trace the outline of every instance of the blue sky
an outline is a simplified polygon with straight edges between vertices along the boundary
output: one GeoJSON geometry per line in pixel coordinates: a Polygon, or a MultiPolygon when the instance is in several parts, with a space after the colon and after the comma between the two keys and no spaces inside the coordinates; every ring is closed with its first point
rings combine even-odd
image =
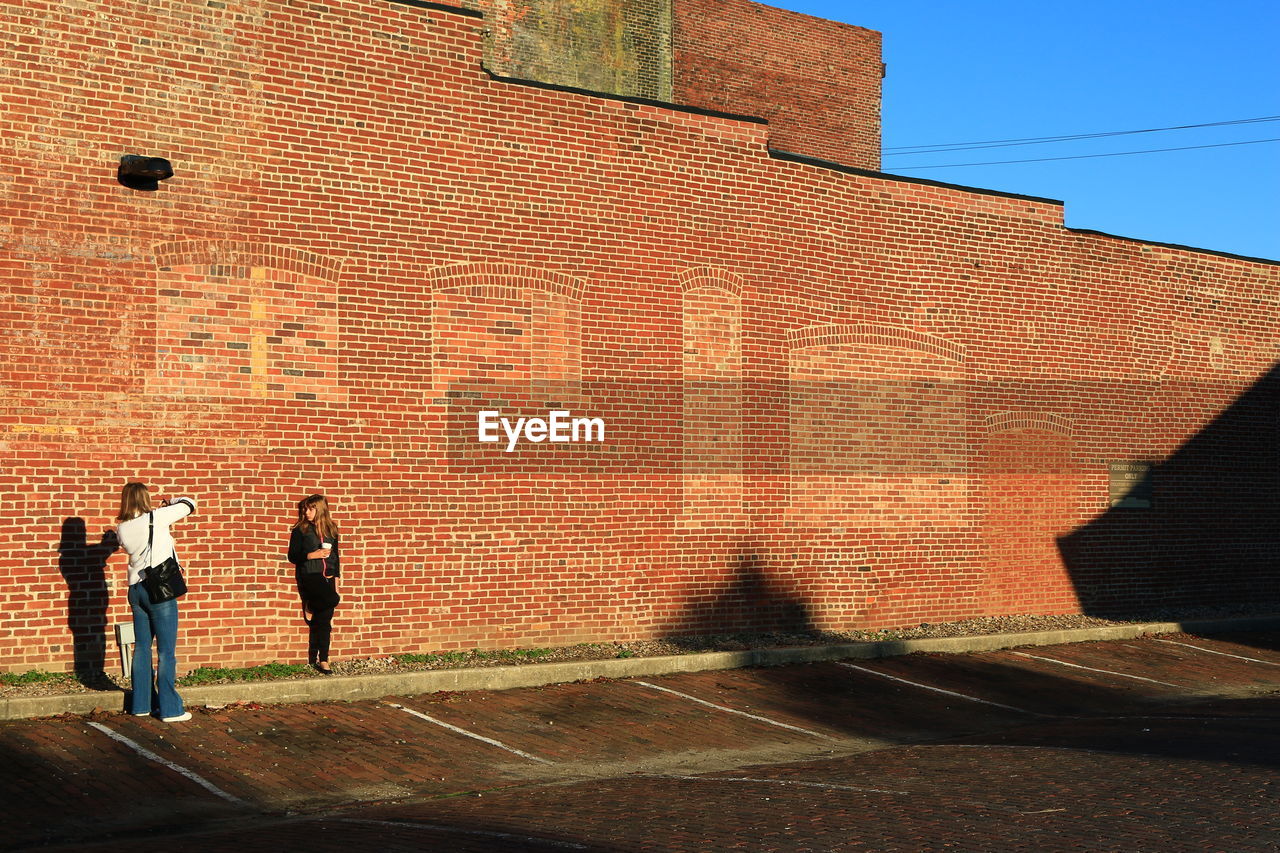
{"type": "MultiPolygon", "coordinates": [[[[1280,4],[1272,0],[1167,0],[1163,2],[1077,0],[1070,4],[1000,0],[859,3],[836,0],[773,0],[768,4],[882,31],[888,74],[884,82],[883,139],[886,148],[1124,131],[1280,116],[1280,4]]],[[[1280,138],[1280,120],[1248,124],[1138,134],[1090,140],[884,158],[884,172],[1063,200],[1068,226],[1280,261],[1280,142],[1078,160],[915,170],[913,166],[1085,155],[1280,138]]]]}

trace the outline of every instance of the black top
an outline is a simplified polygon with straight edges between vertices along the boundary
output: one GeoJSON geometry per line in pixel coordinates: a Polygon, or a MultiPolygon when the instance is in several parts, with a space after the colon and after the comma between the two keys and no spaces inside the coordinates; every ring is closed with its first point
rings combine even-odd
{"type": "Polygon", "coordinates": [[[292,528],[288,552],[288,560],[296,565],[298,571],[304,574],[327,574],[335,577],[340,576],[340,565],[339,544],[337,534],[333,538],[331,555],[326,559],[308,559],[307,554],[319,549],[322,541],[312,524],[292,528]]]}

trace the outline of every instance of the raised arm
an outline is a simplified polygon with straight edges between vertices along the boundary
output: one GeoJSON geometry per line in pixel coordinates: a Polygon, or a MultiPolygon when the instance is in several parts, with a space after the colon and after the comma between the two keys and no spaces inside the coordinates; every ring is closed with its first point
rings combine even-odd
{"type": "Polygon", "coordinates": [[[195,509],[194,499],[188,497],[170,498],[168,505],[159,507],[154,511],[157,520],[170,524],[193,513],[195,509]]]}

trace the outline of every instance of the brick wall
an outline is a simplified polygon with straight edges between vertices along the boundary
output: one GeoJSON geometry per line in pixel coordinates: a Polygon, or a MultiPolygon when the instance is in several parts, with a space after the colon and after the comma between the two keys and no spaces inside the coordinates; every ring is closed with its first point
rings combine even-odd
{"type": "Polygon", "coordinates": [[[481,68],[484,20],[466,13],[373,0],[236,0],[198,5],[172,0],[33,0],[0,12],[8,52],[0,88],[0,586],[2,669],[100,667],[110,625],[127,620],[123,556],[101,546],[124,482],[140,478],[162,494],[193,494],[200,510],[176,530],[194,588],[183,604],[182,667],[302,659],[306,641],[284,552],[295,501],[314,490],[329,494],[347,546],[334,652],[338,657],[473,647],[511,647],[767,628],[873,628],[1011,612],[1096,611],[1274,597],[1276,264],[1068,231],[1058,204],[822,167],[769,156],[775,126],[494,80],[481,68]],[[535,416],[556,408],[605,420],[605,442],[504,445],[476,441],[477,412],[535,416]],[[1110,508],[1109,462],[1154,459],[1155,501],[1151,509],[1110,508]],[[168,156],[177,173],[155,193],[128,189],[114,179],[124,154],[168,156]]]}
{"type": "Polygon", "coordinates": [[[485,68],[496,76],[660,101],[767,119],[770,125],[768,141],[773,148],[872,170],[880,168],[880,97],[882,72],[879,32],[740,0],[470,0],[465,4],[485,13],[485,68]]]}
{"type": "Polygon", "coordinates": [[[669,0],[472,0],[465,4],[486,14],[485,67],[496,75],[666,102],[672,99],[671,20],[669,0]]]}
{"type": "Polygon", "coordinates": [[[676,0],[672,3],[674,59],[673,86],[677,103],[766,118],[770,123],[769,143],[773,148],[871,170],[880,168],[881,41],[879,32],[783,10],[745,0],[676,0]]]}

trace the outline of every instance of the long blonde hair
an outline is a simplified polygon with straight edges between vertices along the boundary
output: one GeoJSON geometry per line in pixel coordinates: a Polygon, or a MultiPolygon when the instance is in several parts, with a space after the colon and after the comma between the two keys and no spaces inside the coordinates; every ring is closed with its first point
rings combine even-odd
{"type": "Polygon", "coordinates": [[[320,494],[314,494],[298,502],[298,521],[292,526],[295,528],[306,529],[313,526],[320,537],[327,540],[336,539],[338,532],[337,526],[330,516],[326,498],[320,494]],[[306,510],[314,507],[316,511],[314,523],[308,521],[306,517],[306,510]]]}
{"type": "Polygon", "coordinates": [[[122,490],[120,512],[116,518],[116,522],[125,522],[152,511],[152,505],[148,489],[144,483],[135,482],[126,484],[122,490]]]}

